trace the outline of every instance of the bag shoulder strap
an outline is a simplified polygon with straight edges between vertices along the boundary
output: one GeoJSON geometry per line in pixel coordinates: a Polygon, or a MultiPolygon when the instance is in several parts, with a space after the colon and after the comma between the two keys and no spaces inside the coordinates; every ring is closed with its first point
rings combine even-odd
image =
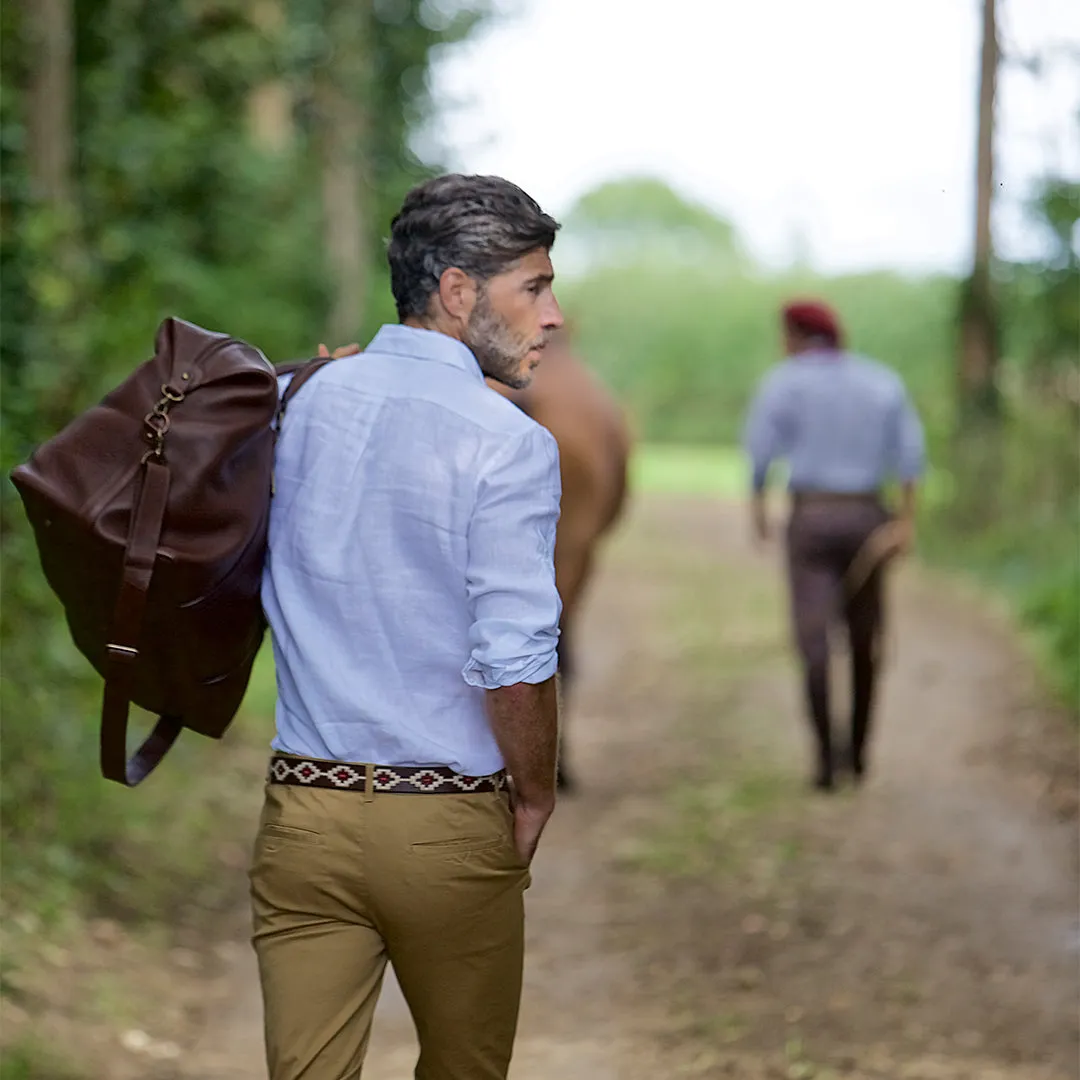
{"type": "Polygon", "coordinates": [[[289,362],[277,365],[275,369],[278,376],[292,375],[289,385],[282,395],[275,417],[275,427],[279,427],[288,405],[307,381],[327,364],[333,362],[334,357],[318,357],[305,361],[299,361],[289,362]]]}

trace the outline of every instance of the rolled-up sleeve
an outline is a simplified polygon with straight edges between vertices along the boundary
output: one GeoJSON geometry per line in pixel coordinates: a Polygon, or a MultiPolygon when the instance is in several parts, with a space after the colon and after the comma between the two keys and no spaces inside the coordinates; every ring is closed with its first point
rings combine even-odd
{"type": "Polygon", "coordinates": [[[751,464],[753,490],[758,493],[764,488],[771,463],[785,452],[784,440],[786,425],[784,410],[784,385],[781,371],[777,370],[765,377],[752,401],[744,427],[743,446],[751,464]]]}
{"type": "Polygon", "coordinates": [[[917,480],[924,474],[926,462],[925,437],[923,426],[916,410],[905,388],[901,385],[893,418],[893,434],[892,445],[893,457],[892,466],[897,479],[905,483],[917,480]]]}
{"type": "Polygon", "coordinates": [[[538,425],[500,449],[481,476],[475,510],[468,529],[467,593],[470,615],[470,657],[461,673],[468,684],[488,689],[524,682],[537,684],[551,677],[556,671],[561,603],[555,586],[554,550],[561,494],[557,445],[549,432],[538,425]]]}

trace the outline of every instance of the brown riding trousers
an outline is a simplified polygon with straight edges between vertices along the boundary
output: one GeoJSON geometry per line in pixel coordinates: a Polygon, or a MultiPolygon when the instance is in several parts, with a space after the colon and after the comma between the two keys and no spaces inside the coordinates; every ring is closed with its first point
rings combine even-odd
{"type": "Polygon", "coordinates": [[[876,495],[819,495],[795,495],[787,535],[788,564],[794,633],[804,667],[808,711],[817,739],[822,773],[828,778],[833,767],[829,689],[829,628],[838,619],[845,624],[851,645],[852,675],[851,752],[855,764],[861,770],[863,749],[868,735],[877,671],[877,643],[883,618],[882,566],[874,567],[862,581],[850,583],[845,579],[855,559],[874,531],[890,520],[890,514],[876,495]]]}

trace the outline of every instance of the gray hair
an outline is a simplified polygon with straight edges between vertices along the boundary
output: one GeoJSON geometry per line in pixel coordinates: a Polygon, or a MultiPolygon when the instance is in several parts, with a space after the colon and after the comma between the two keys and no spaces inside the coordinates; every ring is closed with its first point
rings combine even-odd
{"type": "Polygon", "coordinates": [[[509,269],[518,259],[539,248],[551,250],[559,224],[542,210],[533,198],[509,181],[493,176],[451,174],[431,179],[410,190],[392,223],[388,252],[392,290],[399,318],[426,314],[432,294],[438,290],[440,278],[447,268],[456,267],[481,283],[509,269]]]}

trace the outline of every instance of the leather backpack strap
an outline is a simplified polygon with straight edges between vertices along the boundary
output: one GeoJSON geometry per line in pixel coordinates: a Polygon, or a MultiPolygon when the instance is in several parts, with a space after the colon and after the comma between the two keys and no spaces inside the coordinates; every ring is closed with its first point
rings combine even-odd
{"type": "Polygon", "coordinates": [[[277,365],[275,369],[278,376],[287,375],[292,375],[292,379],[282,396],[275,417],[275,427],[279,427],[287,406],[306,382],[323,367],[334,360],[334,357],[319,357],[305,361],[298,361],[285,363],[277,365]]]}
{"type": "Polygon", "coordinates": [[[152,580],[168,497],[170,474],[166,465],[151,459],[145,464],[142,482],[131,525],[124,558],[122,582],[113,617],[111,640],[107,647],[100,741],[101,771],[106,778],[129,787],[135,787],[158,765],[183,729],[179,718],[162,716],[129,762],[127,755],[127,727],[142,625],[148,591],[152,580]]]}

